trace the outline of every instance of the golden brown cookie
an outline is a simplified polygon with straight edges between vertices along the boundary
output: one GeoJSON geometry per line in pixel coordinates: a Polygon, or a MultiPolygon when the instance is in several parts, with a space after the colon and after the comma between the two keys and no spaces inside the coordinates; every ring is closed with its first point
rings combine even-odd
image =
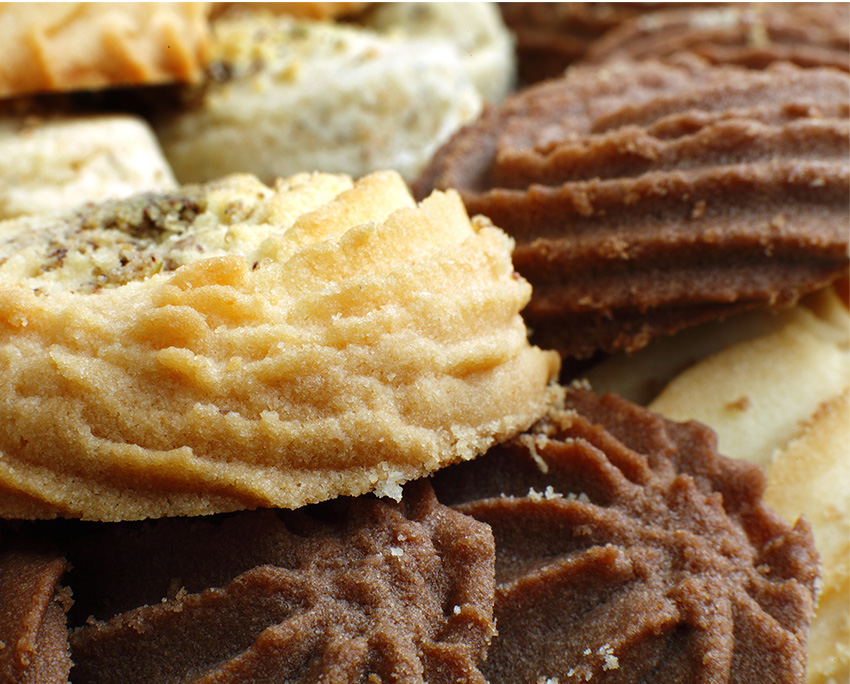
{"type": "Polygon", "coordinates": [[[0,98],[35,93],[96,89],[119,86],[197,81],[201,76],[206,62],[209,28],[207,19],[208,3],[2,3],[0,14],[0,98]]]}
{"type": "Polygon", "coordinates": [[[483,220],[470,221],[455,193],[437,193],[417,207],[398,174],[383,171],[353,183],[348,177],[304,174],[267,187],[248,175],[100,205],[57,219],[24,218],[0,224],[0,394],[0,512],[4,517],[33,518],[58,515],[108,520],[205,513],[263,506],[294,507],[344,494],[369,492],[398,497],[400,484],[457,460],[471,458],[536,421],[554,397],[549,385],[558,368],[557,355],[529,345],[520,311],[530,296],[530,286],[513,271],[509,237],[483,220]]]}
{"type": "Polygon", "coordinates": [[[843,275],[847,269],[850,216],[850,76],[835,69],[805,69],[782,63],[763,71],[713,65],[692,56],[672,61],[619,62],[602,67],[573,67],[566,77],[524,89],[458,133],[442,148],[414,186],[420,197],[434,188],[457,188],[471,214],[485,214],[517,240],[513,263],[534,285],[534,297],[524,314],[539,343],[580,359],[600,351],[637,350],[652,338],[744,310],[787,305],[843,275]]]}

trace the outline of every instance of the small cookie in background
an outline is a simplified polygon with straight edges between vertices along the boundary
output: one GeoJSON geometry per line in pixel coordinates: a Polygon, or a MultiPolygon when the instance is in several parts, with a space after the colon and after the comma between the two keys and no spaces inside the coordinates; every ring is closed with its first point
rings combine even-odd
{"type": "Polygon", "coordinates": [[[722,3],[606,2],[505,2],[499,4],[505,23],[515,36],[519,74],[522,82],[528,84],[561,76],[567,67],[583,58],[592,45],[608,32],[627,21],[662,9],[685,5],[705,5],[722,3]]]}
{"type": "Polygon", "coordinates": [[[709,8],[696,6],[680,7],[639,15],[624,21],[590,46],[583,58],[583,62],[599,64],[616,59],[639,59],[669,56],[682,51],[693,52],[713,63],[737,64],[751,68],[763,68],[776,61],[790,62],[805,67],[832,67],[850,72],[850,5],[840,2],[810,3],[775,3],[741,3],[709,8]]]}
{"type": "Polygon", "coordinates": [[[316,501],[371,492],[397,498],[402,484],[458,460],[471,459],[534,423],[557,398],[558,355],[531,346],[520,311],[530,298],[530,286],[512,269],[510,238],[481,217],[471,222],[455,192],[437,193],[417,206],[397,172],[377,172],[355,182],[342,175],[301,174],[268,187],[247,175],[89,206],[61,217],[25,217],[0,223],[0,330],[0,516],[8,518],[76,517],[105,521],[211,513],[263,506],[293,508],[316,501]]]}
{"type": "Polygon", "coordinates": [[[358,24],[387,36],[413,42],[420,41],[423,49],[429,49],[430,41],[448,41],[456,47],[462,59],[464,70],[486,102],[499,102],[515,87],[516,65],[513,36],[507,29],[495,3],[481,2],[449,3],[403,2],[377,3],[357,19],[358,24]]]}
{"type": "Polygon", "coordinates": [[[513,57],[508,35],[495,9],[477,2],[469,5],[382,6],[364,15],[364,24],[299,20],[285,15],[243,10],[227,12],[214,22],[208,83],[186,97],[185,105],[155,118],[154,124],[167,157],[180,182],[202,182],[233,172],[251,172],[267,182],[303,171],[339,172],[358,177],[378,169],[393,168],[409,181],[418,174],[442,142],[480,113],[484,99],[501,98],[513,82],[513,57]],[[444,25],[463,25],[445,34],[444,25]]]}
{"type": "Polygon", "coordinates": [[[36,93],[97,89],[122,86],[196,82],[201,79],[206,62],[209,37],[208,3],[3,3],[0,9],[0,97],[5,98],[36,93]]]}
{"type": "Polygon", "coordinates": [[[224,13],[267,11],[277,14],[283,14],[303,19],[320,20],[329,20],[338,19],[357,14],[373,3],[367,2],[213,2],[211,9],[211,18],[214,22],[224,13]]]}
{"type": "Polygon", "coordinates": [[[175,188],[177,183],[152,130],[143,119],[127,114],[0,117],[0,220],[31,214],[61,213],[85,203],[123,198],[142,191],[160,191],[175,188]]]}

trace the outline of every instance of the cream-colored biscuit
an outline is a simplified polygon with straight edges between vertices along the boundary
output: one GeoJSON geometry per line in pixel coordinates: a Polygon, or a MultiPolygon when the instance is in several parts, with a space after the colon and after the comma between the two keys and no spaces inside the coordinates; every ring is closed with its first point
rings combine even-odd
{"type": "Polygon", "coordinates": [[[300,174],[269,188],[250,176],[233,176],[211,184],[95,206],[60,220],[26,217],[0,225],[0,516],[32,518],[58,515],[107,520],[204,513],[262,506],[293,507],[343,494],[400,495],[400,484],[452,462],[473,457],[535,421],[558,395],[550,384],[559,367],[556,355],[530,346],[520,311],[530,297],[530,286],[511,268],[511,239],[483,219],[470,222],[456,193],[437,193],[417,206],[397,173],[379,172],[354,183],[345,176],[300,174]]]}
{"type": "Polygon", "coordinates": [[[249,172],[266,181],[304,171],[339,172],[358,177],[378,169],[393,168],[410,181],[436,150],[457,128],[475,118],[482,108],[481,97],[464,71],[462,59],[449,41],[423,43],[389,38],[368,30],[326,22],[298,21],[286,16],[239,15],[215,23],[212,50],[211,81],[185,109],[154,124],[158,135],[179,182],[203,182],[232,172],[249,172]]]}
{"type": "MultiPolygon", "coordinates": [[[[748,460],[767,466],[776,450],[784,447],[797,434],[800,423],[809,419],[823,402],[842,392],[850,383],[850,318],[845,307],[843,316],[826,318],[804,305],[792,310],[782,326],[772,332],[730,346],[696,364],[673,379],[650,404],[650,408],[676,420],[696,419],[712,427],[718,434],[719,451],[725,455],[748,460]]],[[[840,311],[843,307],[833,290],[821,293],[833,303],[826,309],[831,312],[840,311]]]]}
{"type": "Polygon", "coordinates": [[[391,2],[376,4],[374,9],[367,13],[362,20],[363,25],[389,36],[395,36],[407,41],[424,41],[421,48],[429,49],[432,41],[448,41],[454,44],[462,58],[464,69],[484,99],[493,102],[499,102],[514,88],[516,76],[516,62],[513,36],[507,28],[495,3],[481,2],[447,3],[435,2],[391,2]]]}
{"type": "Polygon", "coordinates": [[[778,512],[790,521],[803,512],[812,524],[817,548],[821,556],[822,568],[821,588],[816,615],[808,639],[808,684],[825,684],[850,681],[850,405],[847,389],[822,405],[810,421],[805,424],[796,438],[774,455],[769,469],[770,478],[764,499],[778,512]]]}
{"type": "Polygon", "coordinates": [[[201,77],[207,54],[209,34],[208,19],[209,3],[0,3],[0,98],[32,93],[95,89],[116,86],[195,81],[201,77]]]}
{"type": "Polygon", "coordinates": [[[84,203],[125,197],[138,192],[170,189],[176,187],[172,172],[150,127],[144,120],[130,115],[117,114],[67,117],[8,117],[0,119],[0,220],[30,214],[60,213],[84,203]]]}

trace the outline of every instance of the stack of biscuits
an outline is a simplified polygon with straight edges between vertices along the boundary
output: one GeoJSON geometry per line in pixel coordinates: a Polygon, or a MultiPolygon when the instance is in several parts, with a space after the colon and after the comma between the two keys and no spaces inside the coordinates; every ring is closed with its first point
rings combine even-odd
{"type": "Polygon", "coordinates": [[[850,27],[846,5],[824,3],[502,3],[44,3],[0,6],[0,550],[0,681],[16,684],[459,682],[490,684],[773,682],[784,684],[850,684],[850,27]]]}

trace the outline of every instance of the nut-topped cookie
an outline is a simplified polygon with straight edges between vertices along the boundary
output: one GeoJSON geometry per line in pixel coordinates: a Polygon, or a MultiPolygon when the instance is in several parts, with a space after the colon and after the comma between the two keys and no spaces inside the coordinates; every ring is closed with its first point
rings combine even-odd
{"type": "Polygon", "coordinates": [[[588,357],[599,351],[640,349],[650,338],[749,308],[787,305],[846,272],[850,218],[849,75],[834,69],[805,69],[782,63],[761,71],[713,64],[686,55],[673,61],[617,62],[600,67],[574,67],[565,77],[525,89],[459,132],[440,151],[415,186],[420,197],[434,188],[458,188],[470,214],[484,214],[516,238],[515,265],[532,283],[535,293],[525,315],[540,344],[559,349],[565,356],[588,357]]]}
{"type": "Polygon", "coordinates": [[[454,461],[473,457],[535,422],[558,393],[548,385],[559,369],[557,355],[531,346],[519,312],[528,300],[531,288],[512,268],[509,237],[485,221],[471,222],[455,193],[439,193],[417,206],[399,175],[386,171],[353,183],[349,177],[304,174],[268,187],[248,175],[90,207],[62,218],[26,218],[0,223],[0,511],[4,517],[31,518],[61,516],[109,520],[206,513],[262,506],[294,507],[340,495],[372,491],[397,497],[400,484],[454,461]]]}

